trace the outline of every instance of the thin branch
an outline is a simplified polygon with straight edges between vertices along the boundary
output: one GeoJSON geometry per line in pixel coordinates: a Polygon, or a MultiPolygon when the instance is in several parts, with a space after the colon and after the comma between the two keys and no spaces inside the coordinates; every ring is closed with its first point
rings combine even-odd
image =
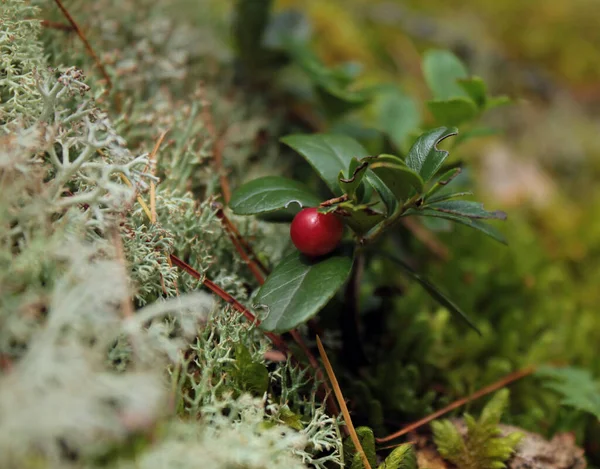
{"type": "Polygon", "coordinates": [[[70,24],[68,24],[46,20],[41,20],[41,25],[44,27],[70,32],[75,31],[75,28],[70,24]]]}
{"type": "Polygon", "coordinates": [[[200,94],[203,98],[203,117],[207,130],[210,135],[213,142],[213,159],[216,173],[218,174],[221,188],[221,193],[225,203],[229,203],[231,192],[228,179],[223,168],[223,155],[225,140],[226,129],[224,129],[219,132],[217,131],[210,108],[210,102],[206,99],[203,85],[200,86],[200,94]]]}
{"type": "Polygon", "coordinates": [[[384,443],[411,432],[424,425],[461,406],[504,387],[511,383],[521,379],[531,374],[535,371],[535,367],[531,366],[521,370],[511,373],[498,381],[488,386],[481,389],[470,396],[462,398],[418,421],[411,424],[399,431],[385,437],[375,439],[377,443],[384,443]]]}
{"type": "Polygon", "coordinates": [[[336,197],[325,201],[320,203],[318,207],[327,207],[347,201],[349,198],[347,194],[343,194],[342,196],[336,197]]]}
{"type": "MultiPolygon", "coordinates": [[[[233,307],[237,311],[244,315],[249,321],[258,325],[260,322],[253,313],[252,313],[232,296],[226,292],[213,282],[206,278],[192,267],[176,256],[172,254],[170,256],[172,263],[193,277],[202,282],[204,286],[220,297],[233,307]]],[[[265,335],[274,343],[276,347],[283,351],[288,351],[287,346],[280,336],[265,330],[265,335]]]]}
{"type": "Polygon", "coordinates": [[[213,206],[217,206],[216,215],[221,222],[227,234],[231,240],[234,246],[244,261],[248,266],[258,283],[262,285],[264,282],[264,276],[268,275],[269,273],[267,269],[258,259],[251,247],[241,235],[237,229],[225,214],[221,205],[217,203],[213,206]]]}
{"type": "Polygon", "coordinates": [[[330,362],[319,337],[320,336],[316,336],[317,345],[327,373],[342,412],[345,421],[356,450],[360,454],[366,469],[371,469],[371,467],[367,457],[363,449],[357,434],[355,430],[347,407],[340,387],[330,362]]]}
{"type": "Polygon", "coordinates": [[[221,190],[224,202],[229,203],[231,196],[231,192],[228,179],[224,169],[223,168],[223,154],[225,143],[225,131],[222,131],[217,137],[214,147],[214,157],[216,169],[219,175],[221,190]]]}
{"type": "Polygon", "coordinates": [[[86,49],[90,55],[94,60],[101,73],[104,77],[106,81],[108,90],[112,89],[112,82],[103,64],[99,58],[94,51],[82,30],[75,21],[63,4],[61,0],[55,0],[55,2],[84,44],[86,49]]]}

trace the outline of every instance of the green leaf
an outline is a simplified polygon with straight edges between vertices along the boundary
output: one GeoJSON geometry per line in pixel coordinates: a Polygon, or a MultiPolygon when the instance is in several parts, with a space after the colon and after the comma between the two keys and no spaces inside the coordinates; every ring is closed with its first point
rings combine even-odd
{"type": "Polygon", "coordinates": [[[313,135],[292,135],[282,138],[281,141],[302,155],[319,175],[327,185],[334,195],[338,196],[342,195],[342,191],[339,186],[338,179],[339,173],[349,167],[353,157],[360,158],[367,156],[367,151],[355,140],[347,136],[334,134],[317,134],[313,135]]]}
{"type": "Polygon", "coordinates": [[[463,418],[467,428],[467,434],[463,437],[456,426],[449,420],[436,421],[431,424],[434,440],[438,451],[443,458],[453,463],[456,467],[463,468],[493,469],[506,467],[505,463],[513,454],[517,445],[525,435],[516,431],[504,437],[501,436],[503,432],[499,427],[500,418],[508,403],[509,391],[505,388],[496,393],[484,408],[478,420],[466,413],[463,418]]]}
{"type": "Polygon", "coordinates": [[[499,97],[494,97],[488,98],[487,103],[486,109],[491,109],[502,106],[507,105],[512,103],[512,101],[509,97],[505,96],[497,96],[499,97]]]}
{"type": "Polygon", "coordinates": [[[403,201],[407,199],[409,195],[415,191],[419,193],[423,191],[423,180],[418,174],[407,166],[403,160],[393,155],[382,154],[376,157],[370,161],[370,168],[387,186],[399,201],[403,201]]]}
{"type": "MultiPolygon", "coordinates": [[[[281,141],[301,154],[315,170],[330,189],[334,195],[339,196],[343,194],[338,182],[339,172],[348,168],[353,157],[360,159],[369,155],[362,145],[348,136],[335,134],[317,134],[315,135],[292,135],[284,137],[281,141]]],[[[365,177],[368,182],[376,191],[387,208],[388,215],[394,212],[397,207],[397,200],[388,187],[372,171],[368,170],[365,177]]]]}
{"type": "Polygon", "coordinates": [[[338,177],[339,185],[343,192],[349,195],[353,199],[357,191],[360,186],[368,168],[368,161],[361,162],[355,157],[351,160],[348,172],[348,176],[345,176],[344,171],[340,171],[338,177]]]}
{"type": "Polygon", "coordinates": [[[463,79],[468,77],[468,72],[463,63],[452,53],[446,50],[429,50],[424,55],[422,67],[426,83],[432,92],[434,99],[439,100],[446,100],[451,98],[463,96],[468,98],[468,94],[459,84],[457,79],[463,79]]]}
{"type": "Polygon", "coordinates": [[[353,264],[353,255],[340,249],[325,258],[311,259],[296,251],[285,257],[267,278],[264,284],[259,290],[255,300],[257,305],[264,305],[268,310],[268,314],[260,327],[268,331],[285,332],[295,328],[312,317],[329,301],[348,278],[353,264]]]}
{"type": "Polygon", "coordinates": [[[265,366],[261,363],[254,362],[248,349],[242,344],[237,344],[235,348],[235,360],[229,368],[229,372],[236,383],[236,387],[243,391],[251,393],[258,396],[262,396],[267,391],[269,380],[269,376],[268,371],[265,366]]]}
{"type": "Polygon", "coordinates": [[[545,387],[554,391],[561,395],[561,404],[581,411],[588,412],[600,420],[600,385],[587,370],[569,367],[559,368],[547,366],[543,366],[538,368],[535,372],[536,376],[543,378],[545,387]]]}
{"type": "Polygon", "coordinates": [[[471,99],[463,97],[455,97],[445,100],[433,100],[427,102],[427,106],[438,124],[449,126],[455,126],[474,119],[478,114],[478,110],[476,105],[471,99]]]}
{"type": "Polygon", "coordinates": [[[304,424],[303,424],[301,416],[295,413],[291,410],[287,404],[280,407],[278,414],[278,418],[282,421],[288,426],[296,430],[301,431],[304,429],[304,424]]]}
{"type": "Polygon", "coordinates": [[[480,109],[484,109],[486,107],[487,97],[487,87],[483,79],[477,76],[471,76],[471,77],[459,79],[457,82],[473,101],[480,109]]]}
{"type": "Polygon", "coordinates": [[[465,225],[480,231],[501,243],[507,245],[507,242],[503,234],[494,227],[486,223],[484,223],[476,219],[469,218],[451,213],[442,212],[426,208],[421,208],[419,209],[410,209],[405,212],[403,216],[413,216],[435,217],[445,219],[465,225]]]}
{"type": "Polygon", "coordinates": [[[484,209],[482,203],[472,201],[460,200],[442,200],[428,203],[425,207],[442,212],[469,218],[488,219],[495,219],[506,220],[507,216],[505,212],[499,210],[491,212],[484,209]]]}
{"type": "Polygon", "coordinates": [[[449,200],[462,197],[467,196],[473,195],[473,193],[469,191],[463,191],[465,192],[446,193],[439,195],[435,197],[428,197],[425,202],[426,206],[432,204],[449,200]]]}
{"type": "Polygon", "coordinates": [[[276,176],[267,176],[255,179],[241,186],[232,194],[229,206],[234,213],[240,215],[249,215],[262,214],[288,208],[290,204],[295,202],[303,207],[313,207],[318,206],[321,201],[317,196],[312,193],[310,189],[301,183],[287,178],[276,176]]]}
{"type": "Polygon", "coordinates": [[[430,199],[433,195],[443,190],[462,172],[462,168],[458,167],[449,170],[442,174],[437,180],[424,197],[426,201],[430,199]]]}
{"type": "Polygon", "coordinates": [[[319,83],[316,88],[316,93],[320,101],[327,116],[331,119],[336,119],[346,113],[364,106],[370,97],[368,93],[364,90],[355,91],[345,90],[333,84],[323,84],[319,83]]]}
{"type": "Polygon", "coordinates": [[[417,459],[413,444],[406,443],[399,446],[392,451],[378,468],[379,469],[418,469],[417,459]]]}
{"type": "Polygon", "coordinates": [[[365,204],[361,205],[355,205],[346,201],[336,206],[335,211],[356,234],[361,235],[366,233],[378,224],[385,220],[384,214],[374,210],[365,204]]]}
{"type": "Polygon", "coordinates": [[[367,180],[375,190],[378,194],[380,198],[383,202],[386,208],[387,216],[391,216],[396,210],[398,206],[398,201],[394,194],[391,190],[372,170],[368,170],[366,175],[367,180]]]}
{"type": "Polygon", "coordinates": [[[412,146],[406,158],[406,165],[411,169],[419,174],[425,183],[429,181],[441,167],[448,155],[448,151],[441,150],[437,149],[437,145],[443,140],[458,133],[457,129],[452,127],[441,127],[432,130],[420,136],[412,146]]]}
{"type": "Polygon", "coordinates": [[[317,95],[321,101],[326,112],[332,117],[336,117],[350,110],[363,105],[371,98],[372,93],[366,89],[355,90],[350,87],[357,74],[356,69],[352,64],[335,68],[329,68],[316,56],[308,44],[294,43],[292,47],[288,47],[288,51],[296,63],[310,79],[314,86],[317,95]]]}
{"type": "Polygon", "coordinates": [[[385,257],[399,266],[422,286],[427,293],[435,300],[453,314],[465,322],[471,328],[481,335],[481,333],[464,312],[435,286],[429,282],[426,278],[416,272],[406,263],[402,260],[383,251],[376,251],[381,253],[385,257]]]}
{"type": "MultiPolygon", "coordinates": [[[[364,426],[356,427],[356,433],[365,455],[372,468],[374,468],[376,464],[376,455],[375,440],[373,431],[371,428],[364,426]]],[[[361,455],[356,450],[356,448],[351,438],[347,437],[343,443],[344,459],[353,461],[349,468],[364,469],[365,467],[361,455]]]]}
{"type": "Polygon", "coordinates": [[[293,221],[293,219],[302,208],[299,204],[292,203],[286,208],[285,208],[271,212],[267,212],[256,215],[258,219],[271,223],[289,223],[293,221]]]}
{"type": "Polygon", "coordinates": [[[409,144],[409,139],[414,132],[417,131],[421,122],[421,118],[418,104],[414,98],[404,93],[396,87],[388,87],[378,95],[375,101],[375,109],[377,124],[378,128],[388,135],[393,144],[400,150],[407,150],[406,146],[409,144]]]}

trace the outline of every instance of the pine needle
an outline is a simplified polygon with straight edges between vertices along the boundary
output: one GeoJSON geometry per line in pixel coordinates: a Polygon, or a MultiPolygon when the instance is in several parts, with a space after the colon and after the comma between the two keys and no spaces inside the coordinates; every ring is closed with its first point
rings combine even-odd
{"type": "MultiPolygon", "coordinates": [[[[151,221],[152,216],[151,212],[146,203],[140,195],[137,195],[137,199],[147,216],[151,221]]],[[[129,180],[126,176],[121,173],[120,172],[120,176],[124,183],[128,185],[129,187],[133,187],[132,183],[129,180]]]]}
{"type": "Polygon", "coordinates": [[[342,393],[330,362],[318,334],[316,337],[317,344],[323,363],[332,386],[348,429],[352,440],[356,449],[360,454],[366,469],[372,469],[363,449],[354,427],[342,393]]]}
{"type": "MultiPolygon", "coordinates": [[[[150,186],[150,219],[152,224],[155,224],[157,219],[156,206],[156,186],[155,182],[151,179],[150,186]]],[[[165,137],[169,130],[165,130],[159,137],[149,157],[149,160],[152,168],[153,174],[155,170],[156,156],[158,151],[165,137]]]]}

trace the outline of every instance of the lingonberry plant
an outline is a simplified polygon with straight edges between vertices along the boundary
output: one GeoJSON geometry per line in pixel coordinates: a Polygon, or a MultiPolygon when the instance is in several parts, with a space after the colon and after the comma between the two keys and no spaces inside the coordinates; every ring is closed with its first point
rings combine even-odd
{"type": "MultiPolygon", "coordinates": [[[[505,212],[484,210],[483,204],[464,199],[470,192],[451,192],[447,188],[460,172],[460,168],[442,169],[449,152],[438,148],[440,141],[457,134],[457,128],[439,127],[424,133],[415,142],[405,158],[387,154],[371,156],[357,141],[348,136],[336,134],[290,135],[281,140],[303,156],[330,189],[332,198],[319,202],[313,192],[302,183],[282,177],[265,177],[256,179],[238,188],[231,198],[230,207],[234,213],[241,215],[258,215],[288,210],[293,206],[304,209],[296,216],[291,227],[292,240],[299,250],[291,253],[275,268],[257,294],[256,302],[268,308],[268,314],[261,326],[267,330],[281,332],[293,329],[316,314],[345,282],[350,274],[355,257],[363,251],[376,249],[384,234],[393,230],[401,219],[410,216],[440,218],[467,225],[503,242],[503,237],[494,227],[481,221],[485,219],[506,219],[505,212]],[[349,240],[331,253],[342,231],[336,220],[341,220],[350,230],[349,240]],[[326,255],[317,258],[305,256],[326,255]]],[[[430,284],[399,260],[393,258],[413,274],[435,298],[466,319],[464,313],[430,284]]]]}
{"type": "MultiPolygon", "coordinates": [[[[393,86],[382,85],[360,88],[355,82],[359,69],[349,63],[330,69],[314,53],[309,39],[310,26],[302,13],[287,10],[271,15],[268,1],[238,17],[235,32],[241,69],[259,84],[264,84],[286,63],[310,84],[304,94],[312,97],[317,116],[314,120],[327,123],[311,125],[316,131],[327,127],[327,133],[291,134],[280,141],[305,159],[329,190],[329,198],[324,199],[304,182],[280,176],[265,176],[250,181],[237,188],[230,200],[229,207],[236,215],[255,215],[267,221],[292,220],[291,237],[296,249],[283,258],[270,274],[255,296],[255,304],[263,306],[268,312],[260,327],[268,331],[281,332],[292,330],[318,313],[347,281],[351,274],[378,256],[385,256],[418,282],[434,299],[475,328],[464,312],[438,289],[403,261],[384,249],[387,235],[397,230],[399,223],[408,217],[420,217],[428,220],[428,225],[456,223],[474,228],[503,243],[502,234],[482,219],[506,219],[505,212],[485,210],[482,204],[463,198],[472,194],[461,187],[453,191],[450,185],[462,171],[459,166],[445,164],[449,152],[437,147],[443,140],[458,135],[457,125],[465,125],[466,131],[453,140],[454,146],[470,138],[489,133],[489,129],[469,126],[486,111],[508,102],[506,97],[490,97],[482,78],[470,75],[461,61],[449,51],[434,50],[426,52],[422,65],[424,77],[433,97],[426,104],[434,121],[434,125],[422,126],[416,103],[393,86]],[[345,116],[359,111],[375,101],[377,126],[392,145],[381,145],[386,151],[370,152],[359,140],[368,126],[361,124],[348,126],[345,116]],[[337,246],[342,230],[336,222],[348,228],[346,237],[337,246]],[[253,73],[260,69],[273,71],[269,75],[253,73]]],[[[286,95],[299,97],[296,89],[283,87],[286,95]]]]}

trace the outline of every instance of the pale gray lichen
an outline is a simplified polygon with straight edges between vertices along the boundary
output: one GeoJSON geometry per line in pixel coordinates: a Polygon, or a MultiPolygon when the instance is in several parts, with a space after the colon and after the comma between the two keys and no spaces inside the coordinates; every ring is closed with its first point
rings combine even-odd
{"type": "Polygon", "coordinates": [[[1,0],[0,5],[0,132],[7,132],[6,124],[11,121],[18,120],[25,126],[31,125],[41,112],[42,100],[36,88],[37,82],[35,75],[35,70],[45,67],[45,56],[38,35],[41,27],[39,19],[37,19],[38,9],[32,6],[26,0],[1,0]]]}
{"type": "MultiPolygon", "coordinates": [[[[220,182],[212,167],[215,138],[225,138],[224,169],[235,183],[261,171],[251,164],[257,132],[278,126],[259,97],[228,95],[220,80],[232,74],[208,56],[219,44],[218,61],[228,56],[221,40],[209,41],[205,32],[191,25],[185,15],[164,17],[170,2],[101,0],[68,4],[73,16],[89,19],[87,31],[106,62],[117,92],[125,94],[121,111],[109,113],[103,88],[83,75],[95,66],[77,41],[43,32],[45,49],[41,48],[39,10],[22,0],[2,0],[0,14],[0,100],[0,262],[0,466],[5,467],[127,467],[160,468],[170,465],[216,468],[338,467],[342,464],[338,423],[316,399],[316,383],[290,363],[266,366],[265,352],[271,347],[261,332],[236,313],[200,291],[201,283],[170,265],[169,254],[176,253],[237,298],[247,301],[255,281],[233,247],[212,206],[220,182]],[[241,360],[240,349],[267,378],[265,392],[245,389],[243,379],[231,377],[231,369],[241,360]],[[156,182],[156,224],[150,221],[138,198],[149,201],[149,182],[156,182]],[[170,130],[152,165],[148,155],[160,132],[170,130]],[[200,89],[189,78],[206,80],[200,89]],[[218,133],[210,129],[208,114],[218,133]]],[[[279,226],[233,217],[241,233],[273,262],[280,258],[288,243],[279,226]]],[[[38,2],[46,19],[63,21],[48,3],[38,2]]],[[[278,149],[275,143],[263,150],[267,161],[275,161],[278,149]]]]}

